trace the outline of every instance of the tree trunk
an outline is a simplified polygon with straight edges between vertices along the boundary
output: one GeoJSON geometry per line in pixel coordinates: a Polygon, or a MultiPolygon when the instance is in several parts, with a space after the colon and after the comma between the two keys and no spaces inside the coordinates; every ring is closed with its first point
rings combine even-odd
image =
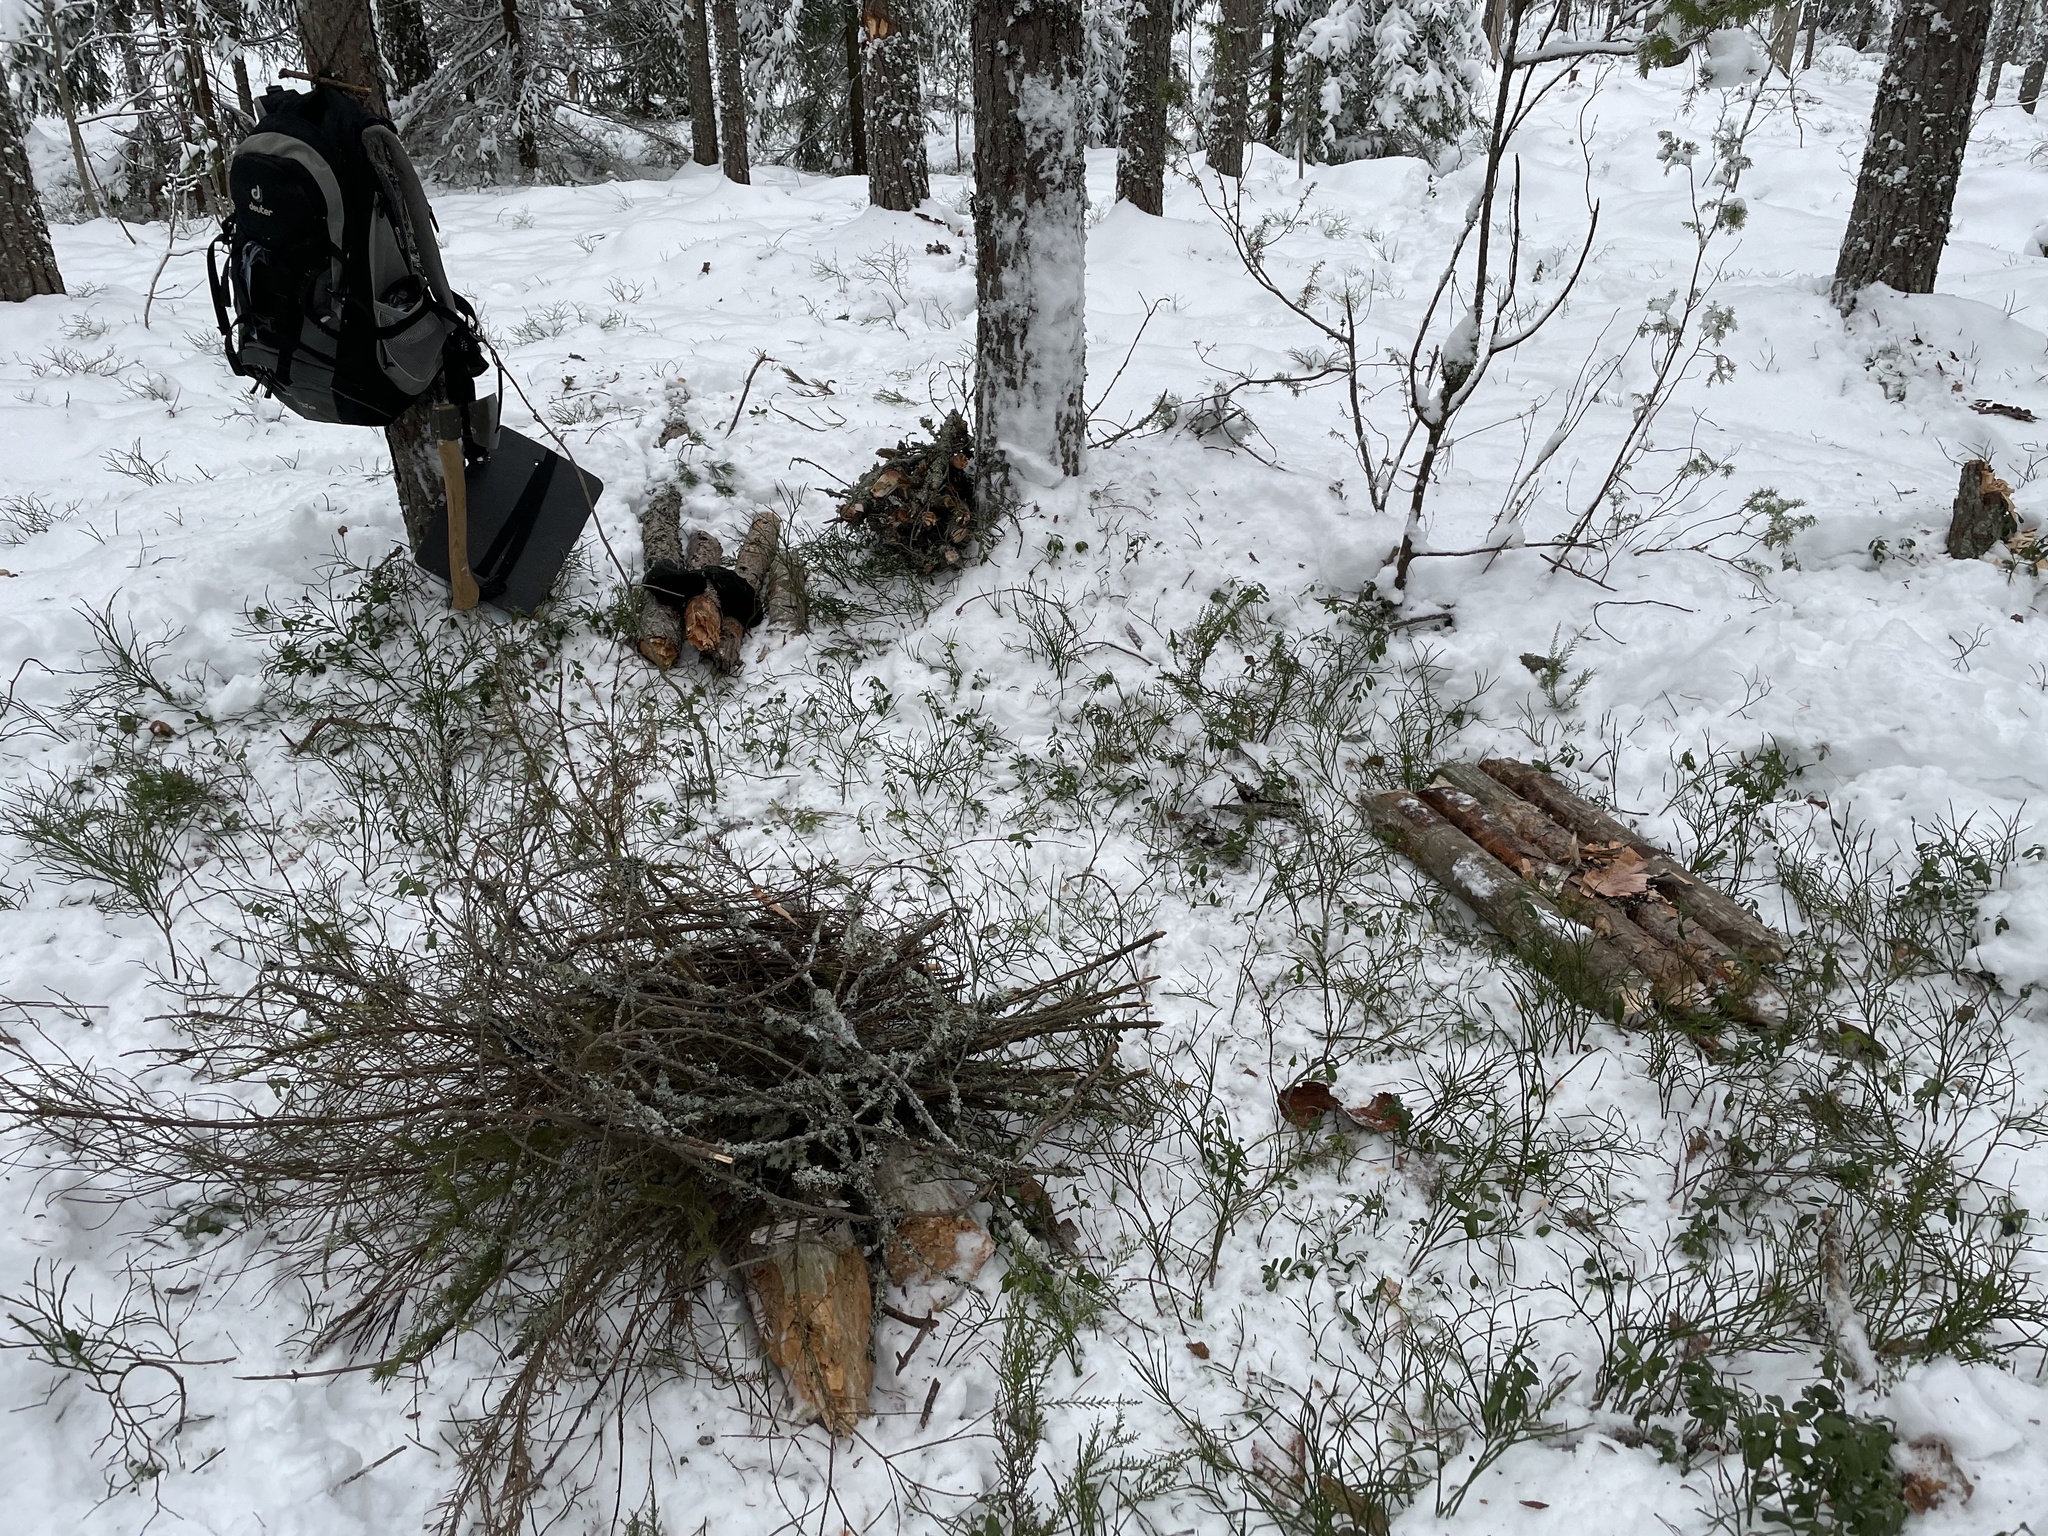
{"type": "Polygon", "coordinates": [[[434,66],[421,0],[378,0],[376,13],[397,96],[403,97],[426,82],[433,72],[434,66]]]}
{"type": "Polygon", "coordinates": [[[985,520],[1017,504],[1019,480],[1048,486],[1080,469],[1084,438],[1086,199],[1080,95],[1083,79],[1083,26],[1080,0],[976,0],[969,46],[974,68],[976,277],[978,301],[975,476],[978,515],[985,520]]]}
{"type": "Polygon", "coordinates": [[[1295,18],[1280,16],[1276,11],[1272,17],[1272,38],[1269,55],[1264,141],[1270,145],[1279,145],[1284,130],[1289,49],[1300,24],[1295,18]]]}
{"type": "Polygon", "coordinates": [[[682,12],[682,32],[690,102],[693,163],[705,166],[718,165],[720,157],[709,31],[706,13],[706,0],[684,0],[682,12]]]}
{"type": "Polygon", "coordinates": [[[1833,286],[1834,303],[1847,314],[1861,289],[1875,282],[1903,292],[1932,292],[1947,236],[1971,121],[1974,93],[1991,19],[1992,0],[1901,0],[1833,286]]]}
{"type": "Polygon", "coordinates": [[[1215,35],[1214,81],[1207,160],[1210,168],[1227,177],[1241,177],[1249,128],[1249,99],[1252,68],[1265,0],[1222,0],[1220,24],[1215,35]]]}
{"type": "MultiPolygon", "coordinates": [[[[307,71],[367,90],[366,108],[380,116],[389,117],[388,88],[378,50],[369,0],[299,0],[298,17],[307,71]]],[[[402,516],[412,550],[420,550],[430,523],[443,506],[444,490],[432,411],[434,399],[443,392],[437,386],[385,429],[402,516]]]]}
{"type": "Polygon", "coordinates": [[[924,114],[916,41],[892,0],[862,0],[866,87],[869,202],[883,208],[906,212],[916,208],[929,196],[924,114]]]}
{"type": "Polygon", "coordinates": [[[1994,18],[1987,44],[1989,66],[1985,100],[1989,102],[1996,102],[2003,67],[2014,60],[2020,41],[2022,23],[2027,9],[2026,0],[1999,0],[1994,9],[1994,18]]]}
{"type": "Polygon", "coordinates": [[[104,215],[83,141],[74,102],[70,92],[65,47],[54,0],[43,0],[42,9],[49,35],[54,76],[61,112],[65,120],[76,171],[80,181],[82,195],[88,216],[95,219],[104,215]]]}
{"type": "Polygon", "coordinates": [[[513,111],[516,154],[521,168],[530,178],[538,172],[540,163],[535,103],[531,97],[531,67],[525,40],[523,26],[516,0],[501,0],[501,11],[513,96],[513,111]]]}
{"type": "Polygon", "coordinates": [[[1141,8],[1131,21],[1124,104],[1124,120],[1119,150],[1117,198],[1155,217],[1162,214],[1169,111],[1173,95],[1173,0],[1140,0],[1141,8]]]}
{"type": "Polygon", "coordinates": [[[115,33],[114,41],[121,64],[126,107],[135,114],[133,125],[127,132],[125,151],[130,192],[139,184],[145,204],[152,218],[164,215],[164,168],[166,159],[154,109],[154,102],[145,80],[136,38],[133,0],[112,0],[107,13],[115,33]]]}
{"type": "Polygon", "coordinates": [[[2023,73],[2019,90],[2019,104],[2028,115],[2035,114],[2043,83],[2044,74],[2048,74],[2048,53],[2037,53],[2033,59],[2027,64],[2023,73]]]}
{"type": "Polygon", "coordinates": [[[58,270],[47,227],[35,189],[25,147],[23,125],[15,110],[5,72],[0,70],[0,301],[18,302],[42,295],[62,294],[65,290],[58,270]]]}
{"type": "MultiPolygon", "coordinates": [[[[846,8],[845,42],[849,83],[848,112],[851,175],[869,174],[868,141],[868,101],[870,94],[863,79],[862,40],[866,19],[862,0],[844,0],[846,8]]],[[[889,18],[886,0],[881,11],[886,36],[889,18]]]]}
{"type": "Polygon", "coordinates": [[[748,107],[742,70],[740,32],[735,0],[711,0],[711,16],[715,32],[717,81],[724,172],[728,180],[741,184],[749,183],[748,107]]]}

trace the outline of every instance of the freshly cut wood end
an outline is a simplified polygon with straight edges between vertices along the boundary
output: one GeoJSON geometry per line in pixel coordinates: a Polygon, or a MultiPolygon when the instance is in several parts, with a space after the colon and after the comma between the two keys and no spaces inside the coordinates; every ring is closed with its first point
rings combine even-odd
{"type": "Polygon", "coordinates": [[[908,1215],[900,1221],[885,1251],[884,1261],[891,1280],[900,1285],[945,1278],[961,1282],[971,1281],[994,1253],[994,1243],[985,1229],[969,1217],[939,1213],[908,1215]]]}
{"type": "Polygon", "coordinates": [[[765,1353],[783,1374],[794,1396],[835,1435],[851,1435],[861,1417],[868,1415],[873,1378],[873,1300],[866,1259],[845,1227],[822,1232],[801,1231],[772,1244],[758,1262],[746,1270],[746,1282],[765,1353]]]}
{"type": "Polygon", "coordinates": [[[723,613],[715,591],[707,590],[689,600],[684,611],[683,621],[684,637],[690,645],[701,652],[708,652],[717,648],[723,633],[723,613]]]}
{"type": "Polygon", "coordinates": [[[680,647],[671,640],[660,636],[648,636],[641,639],[638,644],[639,653],[647,660],[662,670],[668,670],[676,664],[680,657],[680,647]]]}

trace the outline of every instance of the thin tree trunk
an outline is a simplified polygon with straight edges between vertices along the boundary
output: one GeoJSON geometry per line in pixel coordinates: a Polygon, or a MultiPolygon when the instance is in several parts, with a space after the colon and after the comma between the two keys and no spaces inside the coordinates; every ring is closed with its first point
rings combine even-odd
{"type": "Polygon", "coordinates": [[[533,102],[530,98],[531,68],[524,37],[523,26],[516,0],[501,0],[501,13],[508,54],[510,78],[512,87],[516,153],[521,169],[530,176],[538,171],[540,163],[537,128],[533,102]]]}
{"type": "Polygon", "coordinates": [[[717,83],[724,172],[728,180],[744,185],[750,182],[747,103],[742,69],[740,31],[735,0],[711,0],[710,11],[715,34],[717,83]]]}
{"type": "Polygon", "coordinates": [[[1117,198],[1155,217],[1162,214],[1169,111],[1173,94],[1173,0],[1140,0],[1141,8],[1131,21],[1126,74],[1123,127],[1119,148],[1117,198]]]}
{"type": "Polygon", "coordinates": [[[1988,68],[1985,101],[1996,102],[2003,68],[2014,59],[2020,36],[2024,7],[2023,0],[1998,0],[1994,7],[1993,21],[1987,45],[1988,68]]]}
{"type": "Polygon", "coordinates": [[[1833,286],[1834,303],[1846,313],[1854,307],[1859,290],[1879,282],[1903,292],[1933,292],[1966,148],[1976,83],[1991,19],[1991,0],[1901,0],[1833,286]]]}
{"type": "MultiPolygon", "coordinates": [[[[849,84],[848,111],[851,175],[869,174],[868,125],[868,106],[871,92],[863,78],[862,36],[868,24],[862,0],[844,0],[846,7],[845,41],[849,84]]],[[[885,37],[891,29],[887,3],[883,2],[881,13],[885,37]]],[[[871,202],[880,202],[874,196],[871,187],[871,202]]]]}
{"type": "Polygon", "coordinates": [[[1048,486],[1080,470],[1084,439],[1086,197],[1080,93],[1083,79],[1083,26],[1080,0],[977,0],[972,14],[971,51],[974,66],[976,275],[978,300],[975,473],[978,514],[985,519],[1017,505],[1021,481],[1048,486]]]}
{"type": "Polygon", "coordinates": [[[1276,8],[1272,17],[1271,45],[1269,52],[1264,141],[1269,145],[1278,146],[1284,129],[1289,52],[1290,46],[1299,26],[1298,19],[1280,16],[1276,8]]]}
{"type": "Polygon", "coordinates": [[[43,0],[42,9],[50,39],[54,76],[61,111],[66,123],[71,148],[85,206],[89,217],[96,219],[104,214],[81,134],[74,102],[69,87],[66,55],[55,0],[43,0]]]}
{"type": "Polygon", "coordinates": [[[238,52],[233,60],[233,71],[235,80],[238,106],[243,116],[253,119],[255,115],[253,93],[245,56],[238,52]]]}
{"type": "Polygon", "coordinates": [[[720,156],[710,42],[705,0],[683,0],[682,29],[691,112],[692,158],[697,165],[710,166],[719,164],[720,156]]]}
{"type": "Polygon", "coordinates": [[[145,82],[135,31],[136,21],[132,0],[114,0],[107,13],[115,29],[116,50],[120,59],[127,108],[134,113],[134,124],[127,136],[128,181],[131,191],[139,180],[144,201],[152,219],[164,215],[164,168],[166,159],[154,109],[155,102],[145,82]]]}
{"type": "MultiPolygon", "coordinates": [[[[365,107],[380,117],[389,117],[388,87],[379,54],[369,0],[299,0],[298,17],[307,71],[366,89],[365,107]]],[[[385,429],[401,512],[411,548],[416,552],[423,546],[428,526],[442,508],[444,496],[437,439],[432,417],[433,401],[444,392],[437,385],[385,429]]]]}
{"type": "Polygon", "coordinates": [[[376,13],[396,95],[402,97],[426,82],[433,73],[434,63],[421,0],[377,0],[376,13]]]}
{"type": "Polygon", "coordinates": [[[1225,176],[1238,177],[1242,174],[1249,128],[1249,99],[1253,58],[1256,51],[1264,0],[1222,0],[1220,24],[1216,33],[1216,52],[1213,64],[1214,83],[1207,160],[1210,168],[1225,176]]]}
{"type": "Polygon", "coordinates": [[[0,70],[0,301],[19,302],[38,296],[60,294],[65,291],[34,184],[24,142],[24,130],[13,103],[5,72],[0,70]]]}
{"type": "Polygon", "coordinates": [[[2048,73],[2048,7],[2044,7],[2044,0],[2034,0],[2028,11],[2020,55],[2025,61],[2018,94],[2018,101],[2023,111],[2030,115],[2035,113],[2043,85],[2044,73],[2048,73]]]}
{"type": "Polygon", "coordinates": [[[892,0],[862,0],[866,87],[869,194],[871,204],[898,212],[917,208],[929,195],[924,112],[916,41],[892,0]]]}

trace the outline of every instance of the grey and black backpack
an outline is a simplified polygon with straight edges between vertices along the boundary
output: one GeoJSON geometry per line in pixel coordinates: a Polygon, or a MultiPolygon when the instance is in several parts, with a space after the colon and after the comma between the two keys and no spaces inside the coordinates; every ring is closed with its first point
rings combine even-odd
{"type": "Polygon", "coordinates": [[[447,284],[423,191],[392,126],[324,83],[302,92],[274,86],[264,95],[258,128],[238,145],[228,168],[233,209],[208,253],[209,278],[229,365],[302,417],[323,422],[375,426],[388,424],[429,391],[444,370],[450,399],[468,402],[484,366],[473,310],[447,284]],[[225,247],[225,275],[217,258],[225,247]]]}

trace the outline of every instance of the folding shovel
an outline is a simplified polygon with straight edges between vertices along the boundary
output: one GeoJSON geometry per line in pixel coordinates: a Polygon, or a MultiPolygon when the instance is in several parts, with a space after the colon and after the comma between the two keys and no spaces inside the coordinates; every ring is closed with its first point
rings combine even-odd
{"type": "Polygon", "coordinates": [[[461,611],[482,602],[513,613],[532,612],[545,602],[589,518],[604,483],[565,458],[511,429],[495,428],[495,444],[466,458],[458,406],[438,407],[437,425],[444,476],[449,486],[445,513],[428,526],[417,559],[422,569],[451,583],[452,606],[461,611]]]}

